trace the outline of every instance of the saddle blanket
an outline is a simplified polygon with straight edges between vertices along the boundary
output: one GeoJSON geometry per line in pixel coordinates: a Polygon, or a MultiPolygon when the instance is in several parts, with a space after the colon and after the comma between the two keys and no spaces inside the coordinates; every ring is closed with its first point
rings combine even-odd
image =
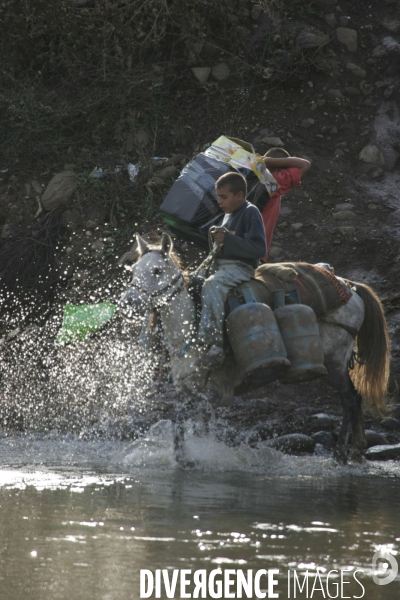
{"type": "Polygon", "coordinates": [[[290,293],[297,290],[301,303],[311,307],[318,318],[343,305],[351,298],[352,292],[349,286],[342,280],[336,277],[331,271],[317,265],[301,263],[278,263],[261,265],[255,272],[255,278],[238,286],[235,290],[234,294],[239,296],[243,295],[242,291],[243,287],[250,287],[258,302],[264,303],[273,308],[273,292],[284,289],[287,304],[292,302],[290,293]]]}

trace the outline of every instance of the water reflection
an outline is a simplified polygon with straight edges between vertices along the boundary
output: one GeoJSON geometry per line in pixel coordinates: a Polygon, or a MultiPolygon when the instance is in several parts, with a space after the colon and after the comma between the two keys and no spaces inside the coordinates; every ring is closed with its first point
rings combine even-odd
{"type": "MultiPolygon", "coordinates": [[[[355,469],[337,469],[317,459],[289,459],[285,469],[281,462],[278,473],[234,469],[216,472],[204,468],[190,471],[163,467],[148,469],[127,464],[126,459],[133,452],[130,444],[76,442],[74,451],[62,440],[15,439],[8,441],[8,450],[3,446],[3,469],[0,474],[0,597],[9,600],[31,599],[118,600],[139,598],[139,575],[140,569],[230,569],[279,569],[278,590],[281,598],[287,598],[288,571],[302,574],[307,570],[314,578],[318,569],[322,577],[334,569],[363,569],[360,579],[366,591],[363,597],[386,600],[398,599],[399,579],[385,587],[372,583],[372,556],[380,546],[388,545],[393,552],[399,551],[400,535],[396,508],[400,489],[397,464],[392,463],[355,469]],[[29,447],[41,464],[16,468],[17,455],[27,458],[29,447]],[[62,447],[68,459],[62,460],[62,447]]],[[[353,582],[344,588],[347,595],[360,595],[361,587],[353,582]]],[[[323,598],[322,591],[315,591],[313,598],[323,598]]]]}

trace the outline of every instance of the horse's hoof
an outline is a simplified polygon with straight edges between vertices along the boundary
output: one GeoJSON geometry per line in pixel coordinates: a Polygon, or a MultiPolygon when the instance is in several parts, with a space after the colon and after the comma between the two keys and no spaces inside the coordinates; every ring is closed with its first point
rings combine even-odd
{"type": "Polygon", "coordinates": [[[365,455],[363,450],[352,450],[349,457],[351,461],[357,463],[362,464],[366,462],[366,460],[365,455]]]}
{"type": "Polygon", "coordinates": [[[239,396],[234,396],[233,400],[233,404],[234,406],[238,406],[242,407],[246,405],[246,401],[241,397],[239,396]]]}
{"type": "Polygon", "coordinates": [[[343,466],[347,464],[347,452],[345,448],[341,447],[335,447],[333,451],[333,456],[336,461],[341,465],[343,465],[343,466]]]}
{"type": "Polygon", "coordinates": [[[215,345],[211,345],[207,352],[195,361],[195,366],[201,368],[209,370],[214,370],[222,366],[225,356],[223,349],[215,345]]]}
{"type": "Polygon", "coordinates": [[[196,467],[196,463],[193,461],[186,460],[182,460],[177,464],[183,469],[192,469],[196,467]]]}

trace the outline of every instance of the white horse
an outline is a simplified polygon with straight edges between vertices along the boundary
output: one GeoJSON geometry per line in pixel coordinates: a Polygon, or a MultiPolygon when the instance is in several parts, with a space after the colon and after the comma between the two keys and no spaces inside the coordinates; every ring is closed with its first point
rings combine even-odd
{"type": "MultiPolygon", "coordinates": [[[[339,392],[342,401],[343,419],[335,455],[343,462],[347,460],[348,441],[352,439],[351,458],[359,459],[363,456],[366,445],[364,430],[362,404],[371,412],[381,416],[387,413],[387,389],[389,374],[389,341],[385,317],[380,301],[371,288],[365,284],[355,283],[355,292],[346,304],[331,312],[327,321],[319,321],[320,336],[324,353],[324,364],[328,373],[326,381],[339,392]],[[358,360],[354,360],[354,336],[357,332],[356,340],[358,360]],[[350,360],[353,364],[350,377],[349,368],[350,360]]],[[[200,350],[195,344],[195,308],[177,259],[172,250],[172,240],[167,234],[163,234],[160,247],[150,246],[138,235],[130,257],[137,262],[133,265],[131,286],[121,299],[120,306],[125,314],[145,315],[152,311],[157,313],[161,322],[163,342],[169,354],[172,378],[177,389],[192,397],[201,392],[204,398],[204,392],[214,407],[232,404],[235,388],[245,379],[232,354],[221,368],[209,372],[196,366],[196,361],[200,356],[200,350]]]]}

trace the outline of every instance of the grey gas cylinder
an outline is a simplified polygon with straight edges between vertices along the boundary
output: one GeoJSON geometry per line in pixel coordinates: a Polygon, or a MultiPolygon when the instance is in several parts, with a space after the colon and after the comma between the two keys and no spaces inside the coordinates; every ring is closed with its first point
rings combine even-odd
{"type": "Polygon", "coordinates": [[[249,303],[238,307],[231,312],[226,321],[228,336],[238,365],[246,374],[248,381],[253,383],[266,384],[282,376],[290,366],[286,350],[273,313],[269,307],[260,303],[249,303]]]}
{"type": "Polygon", "coordinates": [[[298,304],[277,308],[274,312],[275,317],[287,351],[288,357],[291,363],[291,367],[279,380],[284,383],[292,383],[306,381],[328,374],[323,364],[324,358],[322,346],[319,333],[319,329],[315,313],[309,306],[298,304]]]}

